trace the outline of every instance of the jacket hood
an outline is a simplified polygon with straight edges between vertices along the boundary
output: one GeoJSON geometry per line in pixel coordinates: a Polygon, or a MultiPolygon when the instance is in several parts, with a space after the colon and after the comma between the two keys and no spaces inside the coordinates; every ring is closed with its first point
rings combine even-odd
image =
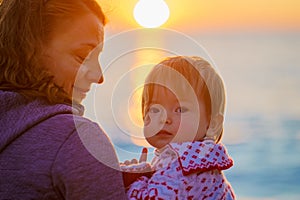
{"type": "Polygon", "coordinates": [[[76,110],[78,114],[83,114],[78,109],[74,110],[71,105],[60,104],[50,105],[44,100],[38,99],[29,101],[21,95],[15,92],[3,91],[0,90],[0,153],[10,144],[20,136],[28,130],[43,121],[53,116],[58,114],[75,113],[76,110]]]}

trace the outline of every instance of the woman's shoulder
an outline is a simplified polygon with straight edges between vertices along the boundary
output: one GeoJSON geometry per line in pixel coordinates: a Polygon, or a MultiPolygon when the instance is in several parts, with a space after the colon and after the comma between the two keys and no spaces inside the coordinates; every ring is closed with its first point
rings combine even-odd
{"type": "Polygon", "coordinates": [[[53,116],[52,116],[46,120],[41,125],[45,127],[49,127],[49,129],[53,130],[54,128],[55,132],[63,132],[69,134],[77,134],[80,136],[90,133],[89,134],[105,135],[104,132],[97,123],[85,117],[76,115],[69,113],[64,113],[62,114],[57,114],[53,116]]]}
{"type": "Polygon", "coordinates": [[[67,125],[83,125],[98,126],[98,124],[90,119],[86,117],[72,114],[73,113],[59,113],[54,115],[50,117],[49,117],[48,121],[62,124],[67,125]]]}
{"type": "Polygon", "coordinates": [[[81,146],[91,154],[95,158],[100,161],[104,164],[112,167],[115,169],[119,169],[119,165],[117,159],[112,143],[110,139],[107,135],[100,127],[98,124],[85,117],[69,114],[61,114],[53,117],[53,119],[48,122],[57,125],[61,127],[56,131],[64,131],[68,132],[64,134],[65,140],[62,148],[71,149],[76,145],[77,152],[80,148],[78,147],[81,146]]]}

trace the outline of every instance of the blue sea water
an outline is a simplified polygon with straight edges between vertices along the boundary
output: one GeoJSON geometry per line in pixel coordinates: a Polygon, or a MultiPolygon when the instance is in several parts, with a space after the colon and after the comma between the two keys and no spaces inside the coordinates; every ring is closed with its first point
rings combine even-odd
{"type": "Polygon", "coordinates": [[[235,161],[235,166],[226,173],[228,179],[232,184],[235,189],[237,196],[243,197],[281,199],[300,199],[300,193],[299,189],[300,185],[300,159],[299,155],[300,151],[299,138],[300,124],[300,120],[291,119],[285,118],[277,120],[265,120],[257,117],[247,118],[240,117],[240,120],[244,120],[247,121],[248,127],[243,127],[252,130],[253,139],[234,145],[227,145],[228,149],[235,161]],[[279,135],[275,135],[277,131],[279,135]]]}
{"type": "MultiPolygon", "coordinates": [[[[191,35],[196,41],[204,47],[216,64],[225,81],[227,92],[227,109],[225,123],[225,133],[222,140],[234,160],[234,166],[230,169],[225,171],[226,176],[234,188],[238,200],[276,200],[283,199],[296,200],[300,199],[300,82],[300,32],[289,32],[269,33],[260,33],[202,34],[191,35]]],[[[122,141],[117,129],[111,128],[109,124],[100,120],[99,122],[111,138],[115,146],[120,161],[139,157],[142,147],[122,141]]],[[[99,86],[99,93],[104,93],[99,86]]],[[[100,107],[99,112],[103,111],[104,107],[100,107]]],[[[149,153],[149,161],[153,154],[149,153]]],[[[108,115],[105,110],[104,116],[108,115]]],[[[154,149],[150,148],[150,152],[154,149]]]]}

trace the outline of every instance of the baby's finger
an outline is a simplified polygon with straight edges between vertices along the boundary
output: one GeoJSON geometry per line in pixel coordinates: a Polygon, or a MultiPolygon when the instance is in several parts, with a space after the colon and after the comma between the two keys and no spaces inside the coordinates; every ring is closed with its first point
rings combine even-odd
{"type": "Polygon", "coordinates": [[[124,165],[130,165],[130,161],[129,160],[125,160],[124,163],[124,165]]]}
{"type": "Polygon", "coordinates": [[[131,162],[131,164],[137,164],[138,163],[137,159],[132,159],[131,162]]]}
{"type": "Polygon", "coordinates": [[[147,148],[143,148],[142,153],[139,160],[139,163],[146,162],[147,161],[147,157],[148,149],[147,148]]]}

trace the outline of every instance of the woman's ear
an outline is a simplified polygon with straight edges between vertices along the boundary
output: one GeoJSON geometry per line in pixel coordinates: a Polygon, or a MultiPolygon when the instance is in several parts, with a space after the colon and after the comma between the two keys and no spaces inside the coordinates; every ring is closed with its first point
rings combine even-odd
{"type": "Polygon", "coordinates": [[[222,133],[223,129],[223,124],[224,118],[222,114],[218,114],[211,118],[210,124],[205,137],[204,139],[208,139],[216,141],[222,133]]]}

